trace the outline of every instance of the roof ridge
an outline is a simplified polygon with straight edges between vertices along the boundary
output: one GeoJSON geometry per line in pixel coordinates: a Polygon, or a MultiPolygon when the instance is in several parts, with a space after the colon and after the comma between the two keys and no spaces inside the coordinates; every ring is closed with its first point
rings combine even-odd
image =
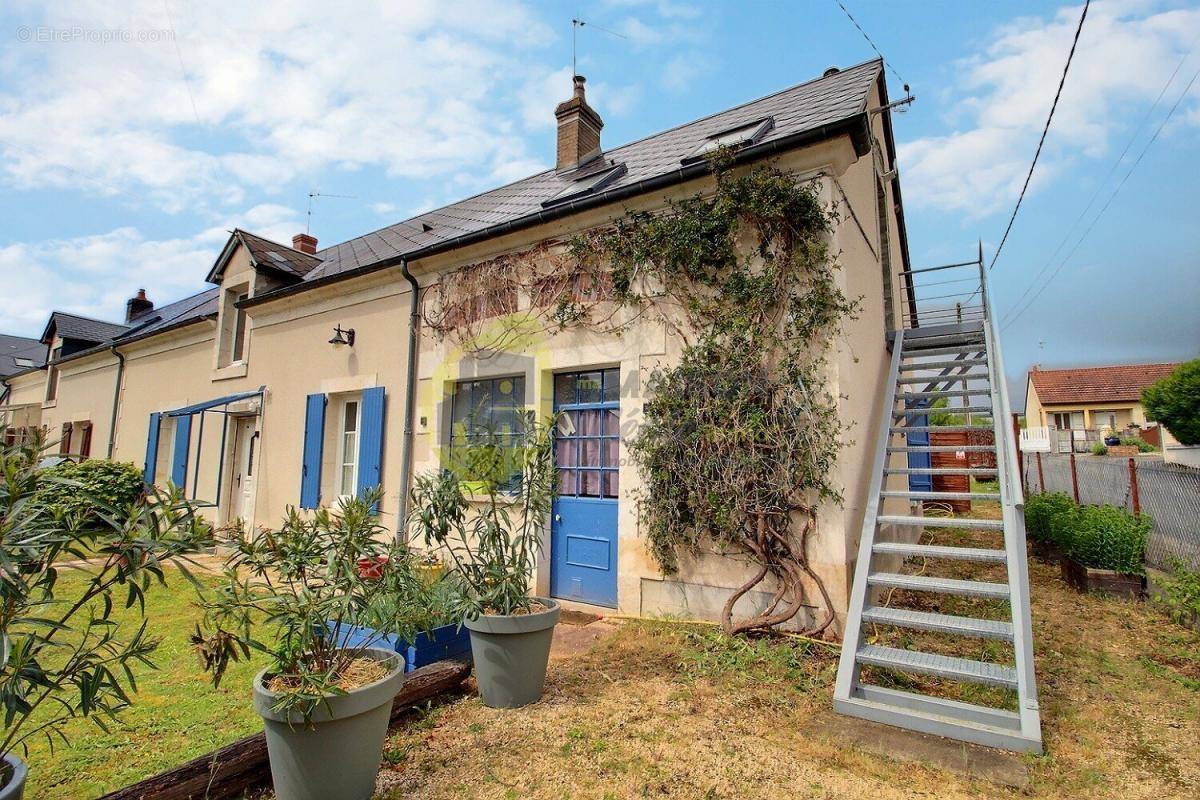
{"type": "MultiPolygon", "coordinates": [[[[876,57],[844,68],[839,68],[838,72],[831,75],[824,74],[725,109],[712,112],[706,115],[644,136],[619,145],[611,150],[601,151],[606,156],[657,137],[666,135],[724,114],[735,112],[748,106],[771,99],[820,81],[825,80],[877,63],[882,67],[884,59],[876,57]]],[[[373,235],[399,225],[410,224],[426,215],[442,211],[446,209],[507,188],[555,171],[552,167],[497,186],[480,191],[475,194],[439,206],[383,226],[319,250],[318,254],[335,249],[344,244],[373,235]]]]}
{"type": "Polygon", "coordinates": [[[303,256],[320,260],[315,254],[305,252],[294,247],[277,241],[245,229],[235,227],[230,233],[238,233],[248,235],[267,243],[281,247],[303,256]]]}

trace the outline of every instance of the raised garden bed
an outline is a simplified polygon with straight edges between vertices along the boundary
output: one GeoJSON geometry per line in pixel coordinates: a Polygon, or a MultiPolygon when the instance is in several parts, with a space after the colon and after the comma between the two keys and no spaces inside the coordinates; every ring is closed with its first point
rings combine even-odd
{"type": "Polygon", "coordinates": [[[1059,562],[1062,576],[1066,582],[1080,592],[1098,591],[1117,596],[1138,599],[1145,595],[1145,577],[1141,575],[1120,573],[1110,570],[1087,567],[1069,557],[1062,557],[1059,562]]]}

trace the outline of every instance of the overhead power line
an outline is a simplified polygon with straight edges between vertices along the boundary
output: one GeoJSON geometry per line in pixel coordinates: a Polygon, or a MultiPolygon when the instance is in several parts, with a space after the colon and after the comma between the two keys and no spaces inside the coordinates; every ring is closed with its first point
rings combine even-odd
{"type": "Polygon", "coordinates": [[[1192,42],[1169,76],[1155,99],[1136,125],[1124,147],[1103,178],[1098,183],[1087,204],[1068,228],[1057,246],[1052,252],[1039,272],[1028,284],[1007,315],[1011,316],[1050,269],[1061,251],[1074,234],[1077,226],[1084,220],[1110,179],[1114,175],[1168,90],[1200,40],[1200,34],[1192,42]]]}
{"type": "Polygon", "coordinates": [[[1057,107],[1073,58],[1090,5],[1090,0],[1086,0],[1059,83],[1055,96],[1030,167],[1013,211],[1001,240],[989,266],[989,270],[993,269],[1011,231],[1041,153],[1057,107]]]}
{"type": "Polygon", "coordinates": [[[860,33],[887,68],[891,70],[898,80],[907,87],[907,83],[891,63],[884,56],[869,35],[858,22],[841,0],[834,0],[853,25],[860,33]]]}
{"type": "Polygon", "coordinates": [[[1065,266],[1102,217],[1125,184],[1168,123],[1200,77],[1200,69],[1198,69],[1191,78],[1153,134],[1100,210],[1069,252],[1023,307],[1014,313],[1003,326],[1004,329],[1013,324],[1029,309],[1065,266]]]}

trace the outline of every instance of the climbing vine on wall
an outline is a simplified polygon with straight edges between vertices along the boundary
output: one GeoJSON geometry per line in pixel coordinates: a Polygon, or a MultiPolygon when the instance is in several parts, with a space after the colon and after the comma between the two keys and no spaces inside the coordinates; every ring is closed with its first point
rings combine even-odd
{"type": "Polygon", "coordinates": [[[823,582],[809,564],[808,545],[817,525],[817,505],[841,500],[829,476],[844,436],[835,398],[826,387],[826,356],[844,321],[857,313],[858,301],[845,297],[836,280],[837,263],[828,246],[832,220],[814,186],[773,165],[734,170],[727,152],[712,159],[716,191],[678,201],[657,212],[629,211],[606,228],[476,264],[443,277],[426,304],[425,322],[439,336],[452,337],[468,352],[496,351],[534,327],[551,332],[580,327],[620,334],[640,320],[650,319],[669,327],[684,344],[679,363],[654,374],[643,426],[628,444],[644,478],[639,510],[642,531],[664,572],[677,572],[681,553],[717,552],[745,556],[753,563],[752,577],[732,593],[723,609],[723,627],[729,634],[767,628],[792,620],[805,605],[820,605],[825,611],[804,633],[815,636],[833,621],[832,603],[823,582]],[[769,600],[758,614],[734,620],[734,604],[751,591],[767,592],[769,600]]]}
{"type": "Polygon", "coordinates": [[[841,499],[829,476],[843,439],[836,399],[826,387],[826,355],[844,320],[856,314],[858,301],[847,298],[836,282],[837,265],[827,243],[832,221],[813,186],[772,165],[734,172],[726,157],[714,162],[716,193],[675,202],[662,213],[627,212],[611,230],[575,240],[572,250],[581,264],[609,264],[614,299],[623,305],[656,310],[676,323],[687,340],[678,365],[658,371],[646,409],[644,425],[628,445],[645,478],[639,507],[643,533],[663,570],[674,573],[680,553],[699,553],[715,545],[718,552],[748,555],[753,575],[727,599],[721,620],[727,633],[767,628],[793,619],[804,605],[820,605],[825,612],[805,633],[816,635],[833,622],[832,604],[824,584],[809,564],[808,544],[816,525],[818,503],[841,499]],[[734,620],[734,604],[756,588],[771,598],[758,614],[734,620]]]}

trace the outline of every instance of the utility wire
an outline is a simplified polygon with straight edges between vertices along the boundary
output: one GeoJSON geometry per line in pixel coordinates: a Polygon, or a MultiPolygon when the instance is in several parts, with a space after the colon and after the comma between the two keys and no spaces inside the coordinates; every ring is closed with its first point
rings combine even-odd
{"type": "MultiPolygon", "coordinates": [[[[1135,127],[1123,149],[1102,180],[1098,183],[1087,204],[1068,229],[1037,275],[1031,280],[1006,316],[1011,316],[1048,271],[1063,248],[1071,238],[1080,222],[1084,220],[1110,179],[1115,173],[1169,88],[1192,53],[1200,39],[1199,34],[1192,42],[1166,81],[1152,104],[1135,127]]],[[[1008,320],[1004,320],[1002,324],[1006,324],[1008,320]]]]}
{"type": "Polygon", "coordinates": [[[1029,170],[1005,231],[998,247],[989,266],[989,270],[993,269],[998,258],[1010,233],[1030,182],[1044,144],[1064,86],[1090,5],[1090,0],[1086,0],[1063,71],[1056,93],[1029,170]]]}
{"type": "Polygon", "coordinates": [[[1200,77],[1200,68],[1193,75],[1169,111],[1128,170],[1091,223],[1077,241],[1069,253],[1025,305],[1010,318],[1003,328],[1010,326],[1031,307],[1040,295],[1062,270],[1104,214],[1172,117],[1182,102],[1187,97],[1193,86],[1200,77]]]}
{"type": "Polygon", "coordinates": [[[834,0],[854,26],[860,33],[887,68],[891,70],[898,80],[903,84],[907,85],[907,83],[890,62],[885,58],[880,50],[875,44],[871,38],[863,28],[857,21],[841,0],[834,0]]]}

